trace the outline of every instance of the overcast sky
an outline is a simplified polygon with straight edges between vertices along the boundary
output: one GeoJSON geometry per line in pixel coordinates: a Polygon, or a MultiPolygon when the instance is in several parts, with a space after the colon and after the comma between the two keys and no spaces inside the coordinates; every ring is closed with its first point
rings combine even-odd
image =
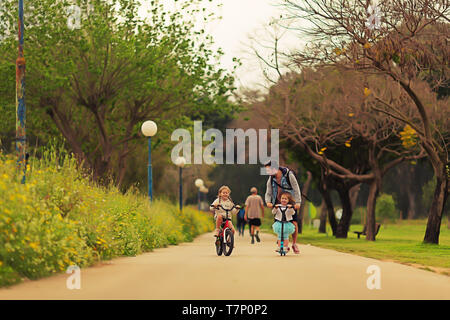
{"type": "MultiPolygon", "coordinates": [[[[264,82],[264,78],[259,61],[254,54],[250,54],[250,47],[251,42],[250,37],[254,37],[264,44],[270,44],[270,37],[266,29],[273,30],[269,27],[269,23],[275,18],[279,17],[282,11],[278,5],[282,0],[213,0],[212,2],[205,0],[201,4],[209,10],[222,17],[222,19],[211,22],[205,26],[206,31],[213,36],[216,46],[222,48],[225,54],[221,62],[222,66],[231,71],[233,64],[233,57],[239,58],[243,64],[236,72],[238,82],[237,83],[238,87],[244,86],[254,88],[259,83],[264,82]],[[223,4],[219,9],[218,4],[223,4]]],[[[301,45],[299,38],[291,33],[285,33],[280,42],[282,48],[295,47],[301,45]]],[[[270,57],[271,50],[265,49],[258,45],[255,45],[264,57],[270,57]]],[[[173,8],[174,0],[160,0],[170,8],[173,8]]],[[[278,34],[286,30],[282,29],[278,34]]]]}

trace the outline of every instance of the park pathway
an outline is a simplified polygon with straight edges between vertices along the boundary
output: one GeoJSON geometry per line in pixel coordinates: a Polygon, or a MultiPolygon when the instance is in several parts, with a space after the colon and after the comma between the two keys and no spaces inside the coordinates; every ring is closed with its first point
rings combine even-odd
{"type": "Polygon", "coordinates": [[[157,249],[152,252],[133,257],[120,258],[89,268],[81,269],[81,290],[70,290],[66,288],[67,273],[36,281],[28,281],[10,288],[0,289],[0,300],[9,299],[192,299],[317,299],[450,299],[450,277],[391,262],[387,262],[305,245],[300,245],[301,255],[290,253],[285,257],[281,257],[275,253],[275,236],[263,234],[261,243],[250,245],[248,233],[242,238],[237,238],[235,250],[230,257],[219,257],[215,254],[212,233],[198,236],[193,242],[157,249]],[[371,264],[380,267],[380,289],[368,290],[367,279],[372,275],[365,272],[371,264]]]}

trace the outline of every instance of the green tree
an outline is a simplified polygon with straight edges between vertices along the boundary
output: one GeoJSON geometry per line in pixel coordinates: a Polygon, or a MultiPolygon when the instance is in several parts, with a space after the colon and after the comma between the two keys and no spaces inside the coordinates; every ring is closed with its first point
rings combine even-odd
{"type": "MultiPolygon", "coordinates": [[[[79,161],[92,172],[98,182],[111,176],[121,186],[130,167],[129,160],[136,149],[142,122],[151,119],[159,124],[158,143],[168,141],[170,130],[185,125],[191,119],[216,119],[221,124],[238,108],[227,100],[235,89],[233,76],[216,65],[221,53],[210,50],[213,39],[195,26],[195,19],[202,11],[199,0],[185,1],[175,12],[169,12],[157,1],[151,1],[147,17],[141,17],[138,13],[141,3],[137,0],[75,0],[71,1],[29,0],[25,14],[25,58],[27,62],[26,89],[27,117],[30,131],[53,135],[58,131],[79,161]],[[75,3],[81,10],[79,28],[68,28],[68,8],[75,3]]],[[[16,28],[17,5],[15,0],[5,0],[0,11],[0,20],[6,22],[0,25],[0,68],[2,75],[0,82],[1,111],[12,107],[14,99],[14,64],[16,52],[16,28]]],[[[7,126],[2,116],[2,126],[7,126]]]]}

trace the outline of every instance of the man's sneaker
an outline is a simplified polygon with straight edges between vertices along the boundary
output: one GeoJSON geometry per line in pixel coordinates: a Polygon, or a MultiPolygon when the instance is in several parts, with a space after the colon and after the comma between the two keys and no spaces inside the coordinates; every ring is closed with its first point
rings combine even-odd
{"type": "Polygon", "coordinates": [[[259,232],[258,231],[257,231],[255,236],[258,243],[259,241],[260,243],[259,232]]]}

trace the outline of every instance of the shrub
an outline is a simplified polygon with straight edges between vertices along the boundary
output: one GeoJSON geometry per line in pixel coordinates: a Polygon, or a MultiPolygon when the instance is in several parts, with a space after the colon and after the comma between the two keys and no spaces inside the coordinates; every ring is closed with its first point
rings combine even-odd
{"type": "Polygon", "coordinates": [[[152,249],[191,240],[197,235],[212,230],[214,226],[207,215],[187,207],[181,214],[178,207],[163,200],[156,199],[150,204],[147,197],[134,191],[123,194],[114,186],[100,187],[94,184],[78,170],[75,160],[68,155],[56,157],[56,153],[48,153],[39,161],[35,161],[28,171],[26,184],[21,184],[16,176],[15,160],[0,154],[0,286],[16,283],[22,277],[35,279],[66,270],[71,265],[86,267],[101,259],[109,259],[120,256],[133,256],[152,249]]]}
{"type": "Polygon", "coordinates": [[[377,217],[379,221],[384,221],[389,220],[393,222],[395,222],[396,218],[398,217],[398,213],[396,209],[395,203],[392,196],[387,194],[381,194],[378,198],[376,204],[376,217],[377,217]]]}

